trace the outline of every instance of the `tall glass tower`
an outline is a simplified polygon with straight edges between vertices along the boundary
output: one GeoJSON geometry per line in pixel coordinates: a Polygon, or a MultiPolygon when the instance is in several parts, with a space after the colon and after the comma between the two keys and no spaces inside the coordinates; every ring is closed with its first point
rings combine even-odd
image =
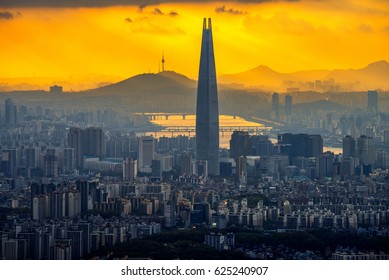
{"type": "Polygon", "coordinates": [[[201,51],[199,72],[197,98],[196,117],[196,156],[197,160],[204,160],[208,161],[208,173],[214,175],[219,175],[219,123],[218,100],[216,74],[214,54],[213,44],[211,18],[208,19],[208,27],[207,24],[207,19],[204,18],[203,27],[201,51]]]}

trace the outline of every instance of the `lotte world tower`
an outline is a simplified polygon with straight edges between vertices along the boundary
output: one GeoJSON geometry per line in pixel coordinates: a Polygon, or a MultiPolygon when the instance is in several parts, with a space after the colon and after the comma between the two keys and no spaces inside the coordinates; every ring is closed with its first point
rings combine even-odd
{"type": "Polygon", "coordinates": [[[208,173],[214,175],[219,175],[219,122],[218,99],[216,73],[215,64],[212,34],[212,26],[210,17],[208,21],[204,17],[201,50],[200,63],[198,81],[196,116],[196,156],[197,160],[203,160],[208,162],[208,173]]]}

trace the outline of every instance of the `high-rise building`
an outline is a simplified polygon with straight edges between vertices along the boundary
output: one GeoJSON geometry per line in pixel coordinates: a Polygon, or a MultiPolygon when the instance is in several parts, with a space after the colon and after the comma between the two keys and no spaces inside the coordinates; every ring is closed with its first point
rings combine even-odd
{"type": "Polygon", "coordinates": [[[138,167],[141,169],[146,167],[151,168],[152,162],[154,158],[155,152],[155,139],[151,136],[145,136],[140,138],[139,139],[139,148],[138,163],[138,167]]]}
{"type": "Polygon", "coordinates": [[[292,113],[292,96],[288,95],[286,95],[285,98],[285,114],[286,116],[290,116],[292,113]]]}
{"type": "Polygon", "coordinates": [[[389,129],[384,129],[384,133],[383,131],[384,135],[384,138],[383,139],[385,144],[389,144],[389,129]]]}
{"type": "Polygon", "coordinates": [[[100,160],[105,159],[106,154],[105,135],[103,129],[99,127],[89,127],[82,132],[82,147],[83,155],[86,156],[90,156],[99,157],[100,160]]]}
{"type": "Polygon", "coordinates": [[[13,177],[17,175],[18,161],[18,150],[14,148],[15,149],[4,149],[2,150],[1,159],[1,170],[8,176],[13,177]]]}
{"type": "Polygon", "coordinates": [[[279,120],[279,94],[277,93],[273,93],[272,98],[272,116],[275,118],[273,119],[279,120]]]}
{"type": "Polygon", "coordinates": [[[179,160],[180,174],[183,175],[192,175],[191,168],[192,157],[190,153],[184,152],[179,156],[179,160]]]}
{"type": "Polygon", "coordinates": [[[367,110],[371,113],[377,113],[378,111],[378,92],[373,90],[369,90],[371,91],[368,91],[367,96],[368,102],[367,106],[367,110]]]}
{"type": "Polygon", "coordinates": [[[80,209],[81,213],[83,213],[89,210],[93,209],[93,205],[96,200],[96,196],[97,182],[95,181],[76,181],[76,187],[80,192],[80,198],[81,202],[80,209]]]}
{"type": "Polygon", "coordinates": [[[234,131],[232,135],[231,134],[230,147],[230,157],[235,159],[236,164],[237,163],[240,156],[246,156],[250,155],[252,147],[250,139],[250,134],[249,136],[248,132],[242,131],[234,131]]]}
{"type": "Polygon", "coordinates": [[[137,160],[135,160],[133,159],[128,157],[123,160],[123,180],[130,181],[128,180],[133,180],[137,175],[137,160]]]}
{"type": "Polygon", "coordinates": [[[72,148],[64,148],[63,153],[63,170],[68,172],[74,169],[75,167],[75,156],[74,149],[72,148]]]}
{"type": "Polygon", "coordinates": [[[72,240],[71,246],[71,251],[72,259],[74,260],[78,260],[82,258],[84,253],[84,249],[83,242],[84,238],[83,237],[83,232],[82,230],[78,230],[74,225],[73,227],[68,230],[67,229],[66,235],[67,233],[67,238],[72,240]]]}
{"type": "Polygon", "coordinates": [[[29,168],[35,168],[37,167],[38,157],[38,149],[34,148],[28,148],[26,149],[25,149],[26,167],[29,168]]]}
{"type": "Polygon", "coordinates": [[[252,154],[256,156],[270,156],[274,154],[274,147],[273,143],[269,140],[269,136],[267,135],[253,135],[250,137],[250,141],[252,146],[252,154]]]}
{"type": "Polygon", "coordinates": [[[376,160],[376,151],[375,146],[374,139],[365,135],[362,135],[358,138],[357,142],[357,146],[358,156],[361,163],[367,165],[374,165],[376,160]]]}
{"type": "Polygon", "coordinates": [[[316,177],[321,178],[327,177],[331,177],[335,174],[333,174],[333,170],[334,154],[330,152],[327,152],[323,154],[316,157],[316,177]]]}
{"type": "Polygon", "coordinates": [[[44,176],[47,177],[57,177],[58,175],[58,157],[55,155],[50,154],[46,154],[44,157],[44,176]]]}
{"type": "Polygon", "coordinates": [[[320,135],[297,134],[286,133],[278,135],[278,144],[281,150],[281,153],[289,155],[289,160],[291,164],[293,159],[293,158],[302,156],[305,157],[317,157],[323,153],[323,139],[320,135]]]}
{"type": "Polygon", "coordinates": [[[68,134],[68,144],[70,148],[74,149],[75,164],[77,168],[83,167],[82,166],[83,161],[82,150],[82,130],[79,128],[70,128],[70,130],[68,134]]]}
{"type": "Polygon", "coordinates": [[[213,44],[211,19],[209,18],[207,27],[207,20],[204,18],[203,27],[202,40],[200,61],[197,96],[196,117],[196,158],[200,161],[207,161],[209,174],[218,175],[219,173],[219,122],[218,99],[216,73],[213,44]]]}
{"type": "Polygon", "coordinates": [[[192,163],[192,170],[191,174],[193,174],[197,176],[207,177],[209,172],[208,162],[204,160],[193,160],[192,163]]]}
{"type": "Polygon", "coordinates": [[[99,157],[100,160],[105,159],[106,155],[106,151],[105,136],[103,129],[98,127],[90,127],[84,130],[77,128],[71,128],[68,134],[68,147],[74,149],[74,155],[76,167],[79,168],[83,166],[83,157],[86,156],[99,157]]]}
{"type": "Polygon", "coordinates": [[[355,157],[356,155],[356,146],[355,139],[349,135],[346,135],[343,139],[343,156],[344,158],[355,157]]]}
{"type": "Polygon", "coordinates": [[[5,101],[5,124],[7,127],[11,127],[17,124],[17,107],[11,98],[7,98],[5,101]]]}
{"type": "Polygon", "coordinates": [[[52,86],[50,86],[50,93],[53,94],[59,94],[63,93],[63,88],[62,86],[54,85],[52,86]]]}

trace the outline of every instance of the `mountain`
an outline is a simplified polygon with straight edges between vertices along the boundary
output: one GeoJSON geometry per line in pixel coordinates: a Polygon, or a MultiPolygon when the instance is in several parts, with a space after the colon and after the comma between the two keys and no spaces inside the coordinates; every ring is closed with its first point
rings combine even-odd
{"type": "Polygon", "coordinates": [[[218,83],[231,84],[236,86],[243,85],[250,87],[260,88],[264,89],[265,88],[269,88],[280,87],[283,81],[293,79],[293,77],[288,74],[279,73],[264,65],[261,65],[257,67],[244,72],[239,73],[235,74],[229,74],[218,77],[218,83]]]}
{"type": "Polygon", "coordinates": [[[338,82],[347,83],[353,83],[357,82],[360,83],[360,86],[369,89],[373,89],[377,88],[384,89],[389,89],[389,63],[384,60],[376,62],[370,64],[364,68],[360,69],[338,70],[334,70],[329,73],[326,77],[328,79],[333,79],[338,82]]]}
{"type": "Polygon", "coordinates": [[[389,63],[384,60],[372,63],[365,67],[360,69],[334,70],[311,70],[288,73],[282,73],[275,71],[268,67],[262,65],[244,72],[220,76],[218,80],[222,83],[234,85],[235,87],[240,86],[259,88],[265,90],[275,90],[286,91],[287,88],[297,88],[303,91],[307,90],[328,91],[347,91],[377,89],[389,90],[389,63]],[[315,81],[323,81],[321,88],[316,88],[315,81]]]}
{"type": "Polygon", "coordinates": [[[119,82],[105,86],[81,92],[78,93],[85,97],[92,97],[109,98],[108,102],[113,102],[113,100],[123,106],[139,111],[151,112],[155,111],[162,112],[192,112],[195,105],[197,82],[190,79],[183,75],[170,71],[164,71],[156,74],[140,74],[119,82]]]}
{"type": "Polygon", "coordinates": [[[119,82],[94,89],[83,91],[83,93],[91,95],[125,95],[123,94],[132,95],[139,93],[153,94],[155,93],[168,91],[169,93],[186,94],[189,89],[194,89],[196,86],[196,81],[191,80],[185,76],[171,71],[165,71],[157,74],[152,73],[146,74],[140,74],[119,82]]]}

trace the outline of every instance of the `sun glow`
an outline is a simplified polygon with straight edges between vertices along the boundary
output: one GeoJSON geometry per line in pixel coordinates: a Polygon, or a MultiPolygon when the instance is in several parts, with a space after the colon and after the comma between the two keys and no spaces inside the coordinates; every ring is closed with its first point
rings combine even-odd
{"type": "Polygon", "coordinates": [[[201,35],[202,17],[213,17],[213,25],[217,74],[237,73],[259,65],[266,65],[276,70],[284,72],[311,69],[355,68],[362,67],[374,61],[385,59],[389,60],[387,49],[389,42],[389,5],[387,1],[345,1],[325,0],[323,1],[300,1],[284,2],[280,1],[258,4],[247,4],[228,2],[209,2],[201,4],[164,4],[156,6],[148,6],[142,10],[135,6],[120,6],[101,8],[0,8],[0,12],[5,9],[14,15],[12,19],[0,19],[0,32],[3,39],[0,45],[1,78],[16,77],[52,77],[65,80],[72,78],[82,79],[85,75],[96,77],[96,82],[102,82],[100,76],[109,76],[116,80],[145,72],[159,72],[161,55],[165,53],[166,69],[182,73],[192,78],[197,77],[201,35]]]}

